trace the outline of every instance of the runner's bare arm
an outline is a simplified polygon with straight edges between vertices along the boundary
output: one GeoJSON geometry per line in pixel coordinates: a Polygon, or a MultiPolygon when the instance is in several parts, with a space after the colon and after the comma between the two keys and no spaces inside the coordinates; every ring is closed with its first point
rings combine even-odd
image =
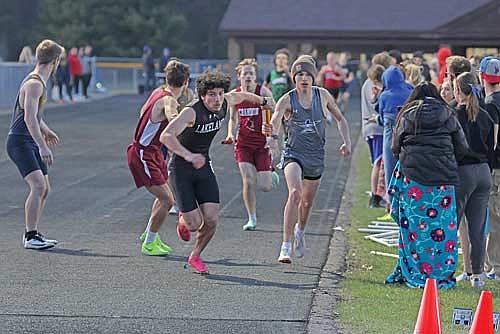
{"type": "Polygon", "coordinates": [[[268,125],[263,124],[263,133],[278,135],[280,133],[280,129],[282,124],[282,120],[285,113],[291,111],[290,96],[289,94],[284,94],[278,101],[276,105],[275,110],[272,116],[270,128],[268,128],[268,125]]]}
{"type": "Polygon", "coordinates": [[[50,132],[50,129],[46,123],[45,123],[43,119],[41,119],[40,122],[40,128],[42,135],[45,135],[49,130],[50,132]]]}
{"type": "Polygon", "coordinates": [[[326,67],[327,66],[323,65],[318,73],[316,78],[316,82],[318,86],[323,86],[324,76],[324,74],[326,67]]]}
{"type": "MultiPolygon", "coordinates": [[[[225,94],[225,97],[230,106],[232,105],[236,105],[245,101],[253,103],[262,104],[264,100],[264,97],[252,93],[246,92],[236,92],[232,91],[225,94]]],[[[274,106],[274,102],[272,98],[268,98],[266,97],[265,99],[267,103],[264,105],[273,108],[274,106]]]]}
{"type": "Polygon", "coordinates": [[[230,106],[229,110],[230,112],[230,116],[228,122],[228,128],[227,135],[225,140],[226,142],[230,142],[234,141],[234,130],[235,126],[238,122],[238,109],[234,106],[230,106]]]}
{"type": "Polygon", "coordinates": [[[262,86],[260,92],[261,96],[265,96],[267,100],[268,99],[271,99],[273,102],[273,106],[275,106],[275,102],[273,98],[272,93],[270,89],[264,86],[262,86]]]}
{"type": "MultiPolygon", "coordinates": [[[[175,118],[178,116],[178,110],[179,104],[177,100],[174,97],[170,96],[165,96],[162,100],[160,105],[158,106],[162,109],[167,120],[170,122],[175,118]]],[[[156,105],[159,101],[158,101],[155,105],[156,108],[156,105]]]]}
{"type": "Polygon", "coordinates": [[[196,114],[193,108],[187,107],[182,110],[178,117],[172,120],[162,133],[160,136],[160,142],[166,146],[171,151],[185,159],[187,161],[192,163],[195,168],[201,168],[205,163],[205,158],[200,154],[194,154],[187,149],[179,142],[178,137],[187,127],[191,127],[194,125],[196,118],[196,114]]]}
{"type": "Polygon", "coordinates": [[[39,100],[43,92],[43,87],[41,83],[33,80],[28,82],[24,86],[25,91],[24,98],[24,120],[31,135],[39,148],[48,148],[43,135],[40,122],[38,121],[37,117],[39,105],[39,100]]]}
{"type": "Polygon", "coordinates": [[[345,143],[340,147],[341,154],[345,156],[350,154],[351,150],[351,144],[349,127],[347,122],[334,100],[331,94],[324,88],[320,88],[323,105],[326,105],[327,111],[330,112],[337,122],[338,128],[345,143]]]}
{"type": "Polygon", "coordinates": [[[43,119],[40,122],[40,127],[42,134],[44,137],[47,144],[47,145],[52,146],[58,145],[60,142],[60,140],[58,136],[54,131],[50,129],[43,119]]]}

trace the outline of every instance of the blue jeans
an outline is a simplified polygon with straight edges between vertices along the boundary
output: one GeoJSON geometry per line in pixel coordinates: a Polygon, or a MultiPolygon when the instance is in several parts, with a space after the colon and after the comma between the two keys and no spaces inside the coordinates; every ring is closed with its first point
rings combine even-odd
{"type": "Polygon", "coordinates": [[[393,129],[395,121],[395,115],[384,115],[383,144],[383,153],[384,169],[386,189],[388,189],[391,178],[395,167],[397,162],[391,149],[393,133],[393,129]]]}

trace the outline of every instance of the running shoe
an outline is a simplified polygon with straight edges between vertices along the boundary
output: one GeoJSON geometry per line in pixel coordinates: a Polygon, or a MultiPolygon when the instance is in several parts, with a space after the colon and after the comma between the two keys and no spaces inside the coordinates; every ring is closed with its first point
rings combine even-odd
{"type": "Polygon", "coordinates": [[[480,275],[473,275],[471,278],[471,283],[472,287],[476,288],[480,288],[485,286],[485,282],[484,281],[480,275]]]}
{"type": "Polygon", "coordinates": [[[209,273],[208,269],[199,256],[190,256],[188,259],[188,264],[195,269],[197,273],[202,274],[207,274],[209,273]]]}
{"type": "MultiPolygon", "coordinates": [[[[171,246],[170,248],[167,244],[163,243],[160,237],[159,233],[158,233],[155,238],[155,242],[158,242],[161,248],[162,248],[169,253],[172,251],[171,246]]],[[[143,243],[145,241],[147,234],[147,233],[145,230],[138,239],[143,243]]]]}
{"type": "Polygon", "coordinates": [[[42,250],[51,248],[55,246],[55,244],[47,241],[43,239],[37,234],[32,238],[28,240],[25,238],[23,238],[23,245],[25,249],[29,249],[42,250]]]}
{"type": "Polygon", "coordinates": [[[469,275],[465,272],[463,272],[463,273],[459,275],[455,278],[457,282],[464,281],[469,281],[471,280],[471,276],[469,275]]]}
{"type": "Polygon", "coordinates": [[[142,244],[141,251],[143,254],[151,256],[165,256],[169,254],[170,252],[163,248],[159,242],[158,243],[158,239],[155,239],[155,241],[146,244],[142,244]]]}
{"type": "Polygon", "coordinates": [[[174,203],[169,211],[169,214],[177,215],[179,213],[179,209],[177,205],[175,204],[177,203],[174,203]]]}
{"type": "Polygon", "coordinates": [[[279,175],[276,171],[272,171],[272,187],[275,188],[279,185],[280,181],[280,179],[279,175]]]}
{"type": "Polygon", "coordinates": [[[141,242],[142,244],[145,240],[147,235],[147,232],[145,231],[140,235],[139,239],[141,242]]]}
{"type": "Polygon", "coordinates": [[[243,230],[248,231],[246,230],[253,231],[256,229],[256,222],[251,220],[250,220],[244,225],[243,226],[243,230]]]}
{"type": "Polygon", "coordinates": [[[290,248],[283,246],[282,246],[278,260],[278,262],[285,263],[291,263],[291,255],[292,251],[291,248],[290,248]]]}
{"type": "Polygon", "coordinates": [[[377,217],[378,222],[379,221],[392,222],[394,221],[390,213],[386,213],[386,214],[380,217],[377,217]]]}
{"type": "Polygon", "coordinates": [[[190,241],[191,235],[191,233],[187,227],[183,224],[179,222],[178,221],[177,228],[177,233],[180,239],[187,242],[190,241]]]}
{"type": "MultiPolygon", "coordinates": [[[[57,245],[58,241],[56,240],[51,239],[47,239],[44,235],[39,232],[37,232],[37,234],[40,238],[46,242],[51,243],[55,245],[57,245]]],[[[26,236],[27,235],[23,234],[23,245],[26,240],[26,236]]]]}
{"type": "Polygon", "coordinates": [[[305,231],[299,229],[298,224],[296,224],[294,230],[294,250],[296,257],[301,258],[304,256],[306,244],[305,241],[305,231]]]}
{"type": "Polygon", "coordinates": [[[497,276],[494,269],[489,272],[485,274],[486,279],[491,280],[500,280],[500,276],[497,276]]]}
{"type": "Polygon", "coordinates": [[[171,247],[170,247],[162,241],[159,234],[157,234],[155,240],[161,248],[167,252],[168,252],[168,254],[172,251],[171,247]]]}

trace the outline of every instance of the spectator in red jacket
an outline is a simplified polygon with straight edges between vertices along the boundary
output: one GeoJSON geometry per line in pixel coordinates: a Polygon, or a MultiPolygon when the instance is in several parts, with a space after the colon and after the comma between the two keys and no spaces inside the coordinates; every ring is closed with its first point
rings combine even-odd
{"type": "Polygon", "coordinates": [[[74,88],[75,93],[75,97],[78,95],[79,91],[79,83],[81,79],[82,71],[82,67],[81,62],[78,56],[78,50],[76,47],[72,47],[68,58],[70,73],[71,80],[71,84],[74,88]]]}
{"type": "Polygon", "coordinates": [[[438,82],[441,86],[446,76],[446,59],[452,55],[451,49],[447,48],[440,48],[437,53],[437,56],[439,64],[440,69],[438,77],[438,82]]]}

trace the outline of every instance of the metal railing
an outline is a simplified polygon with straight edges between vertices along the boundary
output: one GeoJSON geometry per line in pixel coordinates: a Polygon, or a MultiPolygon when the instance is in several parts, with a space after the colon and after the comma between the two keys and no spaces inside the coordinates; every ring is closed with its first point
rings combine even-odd
{"type": "MultiPolygon", "coordinates": [[[[106,92],[115,93],[137,93],[146,80],[143,74],[143,63],[141,58],[126,58],[92,57],[92,75],[89,90],[92,93],[102,93],[106,92]]],[[[24,78],[32,69],[33,65],[22,64],[11,62],[0,62],[0,108],[5,108],[13,105],[20,84],[24,78]]],[[[191,75],[190,88],[195,89],[195,78],[208,69],[218,69],[226,73],[231,73],[233,78],[233,86],[237,84],[234,72],[235,62],[231,62],[227,60],[215,59],[210,60],[190,59],[182,59],[183,62],[189,64],[191,68],[191,75]]],[[[274,67],[272,56],[264,55],[258,55],[257,59],[259,63],[258,80],[260,82],[264,81],[266,76],[274,67]]],[[[164,72],[159,70],[155,73],[159,83],[164,76],[164,72]]],[[[52,90],[52,84],[49,83],[48,88],[52,90]]],[[[48,97],[52,97],[50,90],[48,97]]]]}

